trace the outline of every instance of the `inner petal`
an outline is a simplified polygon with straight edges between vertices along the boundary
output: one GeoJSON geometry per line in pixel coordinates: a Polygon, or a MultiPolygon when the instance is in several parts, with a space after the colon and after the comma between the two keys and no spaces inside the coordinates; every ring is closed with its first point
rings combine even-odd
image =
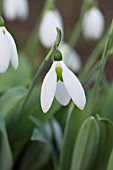
{"type": "Polygon", "coordinates": [[[71,98],[68,92],[67,91],[65,86],[63,82],[59,81],[58,80],[57,85],[55,96],[57,100],[61,105],[66,106],[69,102],[71,98]]]}

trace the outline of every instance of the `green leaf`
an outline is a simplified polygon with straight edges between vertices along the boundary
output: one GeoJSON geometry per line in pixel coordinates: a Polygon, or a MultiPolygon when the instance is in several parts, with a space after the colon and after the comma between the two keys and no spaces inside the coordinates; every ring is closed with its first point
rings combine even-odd
{"type": "Polygon", "coordinates": [[[112,150],[109,160],[107,168],[107,170],[113,170],[113,150],[112,150]]]}
{"type": "Polygon", "coordinates": [[[46,143],[48,143],[48,141],[44,135],[43,136],[43,132],[42,134],[40,130],[35,128],[31,137],[31,140],[34,141],[38,141],[46,143]]]}
{"type": "Polygon", "coordinates": [[[71,166],[70,170],[91,170],[92,164],[95,158],[97,152],[99,139],[99,130],[98,125],[94,117],[91,117],[89,118],[83,122],[83,123],[78,134],[74,149],[71,165],[71,166]]]}
{"type": "Polygon", "coordinates": [[[0,110],[3,115],[6,116],[8,112],[10,112],[21,100],[25,95],[26,93],[26,89],[23,87],[17,87],[13,88],[7,91],[0,99],[0,110]]]}
{"type": "Polygon", "coordinates": [[[1,114],[0,115],[0,170],[11,170],[13,165],[13,159],[9,143],[6,130],[5,123],[1,114]]]}
{"type": "Polygon", "coordinates": [[[59,169],[62,170],[68,170],[70,169],[70,165],[72,157],[72,153],[73,151],[76,138],[78,131],[83,120],[83,116],[81,112],[77,109],[73,109],[73,102],[68,113],[67,122],[66,120],[66,125],[64,133],[63,141],[60,157],[60,164],[59,169]],[[74,111],[72,113],[72,110],[74,111]]]}
{"type": "Polygon", "coordinates": [[[111,154],[111,151],[113,147],[113,123],[107,119],[102,118],[98,118],[98,122],[100,130],[100,135],[99,148],[96,159],[94,165],[95,166],[91,169],[94,170],[106,170],[110,154],[111,154]]]}
{"type": "Polygon", "coordinates": [[[32,72],[31,67],[26,58],[24,54],[20,53],[22,54],[19,54],[19,66],[17,70],[15,71],[13,67],[11,65],[10,67],[6,73],[2,74],[0,74],[0,93],[12,87],[18,86],[20,85],[24,85],[24,86],[28,85],[30,81],[32,76],[32,72]]]}
{"type": "Polygon", "coordinates": [[[102,93],[100,97],[99,98],[98,104],[96,108],[95,107],[95,112],[98,113],[100,113],[101,116],[104,117],[108,118],[113,121],[113,83],[110,85],[109,86],[106,91],[102,91],[102,93]]]}
{"type": "Polygon", "coordinates": [[[34,142],[32,142],[28,144],[26,148],[22,154],[21,160],[19,161],[18,170],[41,170],[41,168],[42,168],[46,165],[50,158],[50,150],[48,146],[42,143],[34,142]]]}

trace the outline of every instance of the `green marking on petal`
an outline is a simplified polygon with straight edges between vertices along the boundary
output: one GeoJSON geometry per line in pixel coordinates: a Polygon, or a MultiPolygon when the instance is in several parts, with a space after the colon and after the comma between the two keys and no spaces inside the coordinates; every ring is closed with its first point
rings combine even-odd
{"type": "Polygon", "coordinates": [[[57,77],[57,81],[61,80],[59,81],[63,82],[62,73],[62,68],[59,66],[57,66],[55,70],[56,70],[57,77]]]}
{"type": "Polygon", "coordinates": [[[3,27],[2,30],[3,34],[5,34],[5,29],[3,27]]]}

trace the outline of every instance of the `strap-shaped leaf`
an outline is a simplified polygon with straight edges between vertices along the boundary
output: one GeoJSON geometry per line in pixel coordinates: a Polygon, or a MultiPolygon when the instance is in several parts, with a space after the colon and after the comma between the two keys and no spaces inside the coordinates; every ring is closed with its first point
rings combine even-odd
{"type": "Polygon", "coordinates": [[[13,165],[13,160],[11,151],[8,139],[6,130],[5,123],[1,114],[0,115],[0,170],[11,170],[13,165]]]}
{"type": "Polygon", "coordinates": [[[98,125],[94,117],[91,117],[89,118],[83,122],[83,123],[78,134],[73,154],[71,166],[70,170],[91,170],[92,164],[95,158],[97,152],[99,139],[99,130],[98,125]]]}
{"type": "Polygon", "coordinates": [[[4,116],[8,114],[7,113],[11,111],[21,100],[25,95],[26,93],[26,89],[23,87],[17,87],[13,88],[9,90],[1,97],[0,102],[0,110],[1,112],[4,116]]]}
{"type": "Polygon", "coordinates": [[[113,150],[112,150],[109,161],[107,168],[107,170],[112,170],[113,168],[113,150]]]}
{"type": "Polygon", "coordinates": [[[92,170],[99,170],[103,169],[101,170],[106,170],[108,162],[113,146],[113,123],[107,119],[103,118],[98,118],[98,122],[100,130],[100,136],[99,147],[96,159],[93,167],[92,170]]]}
{"type": "MultiPolygon", "coordinates": [[[[78,131],[80,127],[81,123],[83,120],[83,115],[80,113],[82,112],[77,109],[75,109],[72,113],[71,107],[70,110],[69,109],[66,125],[64,135],[62,147],[61,151],[60,160],[60,164],[59,169],[62,170],[69,170],[70,168],[70,163],[72,158],[72,154],[74,147],[75,142],[78,131]]],[[[72,105],[71,104],[73,110],[73,103],[72,105]]]]}

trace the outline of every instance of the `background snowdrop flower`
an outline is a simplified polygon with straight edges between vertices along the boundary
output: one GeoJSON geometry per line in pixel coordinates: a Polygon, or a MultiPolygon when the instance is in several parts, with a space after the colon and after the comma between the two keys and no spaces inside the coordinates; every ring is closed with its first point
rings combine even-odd
{"type": "Polygon", "coordinates": [[[4,15],[6,18],[6,19],[10,20],[14,20],[18,18],[21,20],[25,20],[28,16],[29,13],[28,0],[4,0],[3,3],[3,7],[4,15]]]}
{"type": "Polygon", "coordinates": [[[66,64],[72,71],[77,73],[78,72],[80,71],[82,64],[80,55],[66,43],[64,41],[60,46],[59,48],[62,53],[63,59],[63,60],[66,64]]]}
{"type": "Polygon", "coordinates": [[[83,34],[86,40],[87,39],[93,39],[98,40],[101,36],[104,30],[105,22],[104,17],[100,10],[98,8],[94,7],[92,8],[86,12],[86,13],[83,20],[83,34]]]}
{"type": "Polygon", "coordinates": [[[12,64],[15,70],[16,68],[17,70],[18,64],[18,56],[17,52],[16,45],[12,36],[6,29],[4,26],[1,26],[0,29],[0,73],[4,73],[8,68],[10,60],[12,64]]]}
{"type": "Polygon", "coordinates": [[[56,27],[59,27],[61,30],[63,34],[63,28],[62,19],[60,14],[58,10],[47,10],[44,15],[40,24],[39,33],[39,37],[41,42],[44,47],[49,48],[52,46],[56,38],[57,33],[56,32],[56,27]]]}
{"type": "Polygon", "coordinates": [[[73,72],[68,69],[68,68],[62,60],[62,59],[63,58],[58,56],[62,56],[59,50],[58,52],[58,49],[54,55],[54,57],[55,61],[53,63],[50,69],[46,75],[43,82],[41,90],[41,106],[44,113],[46,113],[49,109],[50,108],[53,101],[54,97],[55,96],[57,100],[61,105],[66,106],[69,102],[71,98],[75,104],[76,104],[78,108],[82,110],[84,108],[86,101],[85,93],[83,88],[81,84],[77,78],[73,73],[73,72]]]}

